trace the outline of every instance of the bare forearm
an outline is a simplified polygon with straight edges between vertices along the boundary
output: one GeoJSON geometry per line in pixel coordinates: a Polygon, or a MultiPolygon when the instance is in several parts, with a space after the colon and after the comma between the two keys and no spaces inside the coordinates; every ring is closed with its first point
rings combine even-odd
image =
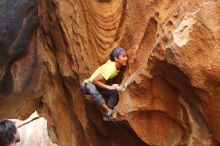
{"type": "Polygon", "coordinates": [[[108,85],[107,85],[104,83],[100,81],[96,81],[98,80],[92,82],[92,83],[101,88],[108,89],[108,91],[111,87],[108,85]]]}

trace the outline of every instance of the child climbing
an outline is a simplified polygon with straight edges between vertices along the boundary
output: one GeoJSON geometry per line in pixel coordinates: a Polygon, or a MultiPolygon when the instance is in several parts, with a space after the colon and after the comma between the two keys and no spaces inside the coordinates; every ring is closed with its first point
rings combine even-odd
{"type": "Polygon", "coordinates": [[[119,98],[118,90],[120,89],[118,84],[109,84],[109,80],[114,78],[119,74],[120,70],[123,66],[126,66],[128,58],[126,52],[124,48],[114,48],[110,55],[110,60],[109,60],[104,64],[99,67],[91,76],[91,77],[85,80],[84,81],[81,85],[82,90],[87,94],[91,95],[92,97],[93,102],[94,102],[98,105],[102,112],[104,121],[111,121],[114,107],[117,105],[119,98]],[[109,96],[109,101],[108,99],[107,105],[103,96],[109,96]]]}

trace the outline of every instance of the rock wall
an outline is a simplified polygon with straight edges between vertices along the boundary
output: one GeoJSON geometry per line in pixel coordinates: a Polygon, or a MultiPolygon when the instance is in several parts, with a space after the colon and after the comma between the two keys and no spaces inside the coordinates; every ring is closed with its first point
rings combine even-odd
{"type": "Polygon", "coordinates": [[[12,119],[15,123],[15,124],[18,128],[18,130],[20,134],[20,141],[16,146],[53,146],[57,146],[56,144],[52,143],[48,135],[47,126],[47,122],[43,117],[39,117],[39,116],[35,111],[32,115],[25,120],[23,121],[15,119],[16,120],[12,119]]]}
{"type": "Polygon", "coordinates": [[[7,118],[14,118],[25,119],[35,110],[48,121],[48,130],[53,141],[62,146],[122,146],[126,145],[133,146],[145,146],[149,145],[168,146],[177,145],[186,146],[216,146],[220,144],[219,120],[220,100],[218,99],[220,90],[220,0],[185,1],[179,0],[175,1],[171,0],[141,0],[137,1],[125,0],[82,0],[48,0],[28,1],[22,0],[12,1],[0,0],[0,101],[0,119],[7,118]],[[89,76],[98,66],[106,61],[111,50],[118,46],[126,48],[129,56],[129,61],[121,83],[126,86],[126,90],[120,93],[120,100],[116,108],[117,113],[114,122],[107,123],[102,121],[102,117],[96,106],[84,98],[79,88],[80,82],[89,76]]]}

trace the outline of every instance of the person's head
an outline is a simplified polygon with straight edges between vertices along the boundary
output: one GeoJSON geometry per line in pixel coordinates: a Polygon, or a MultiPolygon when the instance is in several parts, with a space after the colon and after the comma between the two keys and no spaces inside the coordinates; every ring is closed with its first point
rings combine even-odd
{"type": "Polygon", "coordinates": [[[18,133],[16,126],[15,128],[14,122],[8,120],[4,120],[0,122],[0,146],[15,146],[17,142],[21,141],[20,140],[20,138],[19,131],[18,133]]]}
{"type": "Polygon", "coordinates": [[[113,49],[110,55],[110,57],[111,61],[115,61],[116,63],[119,67],[126,66],[127,64],[127,59],[128,61],[126,50],[123,48],[118,47],[118,48],[113,49]]]}

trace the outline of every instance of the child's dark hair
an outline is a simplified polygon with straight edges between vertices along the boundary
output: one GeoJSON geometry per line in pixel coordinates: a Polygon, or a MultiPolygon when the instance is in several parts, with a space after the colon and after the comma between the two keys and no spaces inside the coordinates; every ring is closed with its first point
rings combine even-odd
{"type": "Polygon", "coordinates": [[[109,58],[110,58],[111,61],[115,61],[115,57],[116,58],[119,56],[119,52],[120,54],[123,50],[124,51],[126,50],[123,48],[117,47],[113,49],[111,53],[109,58]],[[117,56],[115,56],[115,55],[116,55],[117,56]]]}
{"type": "Polygon", "coordinates": [[[110,58],[111,61],[115,61],[115,59],[113,55],[113,51],[117,48],[114,48],[110,54],[109,58],[110,58]]]}
{"type": "Polygon", "coordinates": [[[17,132],[17,130],[14,124],[14,122],[8,120],[4,120],[0,122],[0,146],[3,146],[9,144],[14,141],[14,137],[15,139],[14,134],[18,133],[17,132]]]}

